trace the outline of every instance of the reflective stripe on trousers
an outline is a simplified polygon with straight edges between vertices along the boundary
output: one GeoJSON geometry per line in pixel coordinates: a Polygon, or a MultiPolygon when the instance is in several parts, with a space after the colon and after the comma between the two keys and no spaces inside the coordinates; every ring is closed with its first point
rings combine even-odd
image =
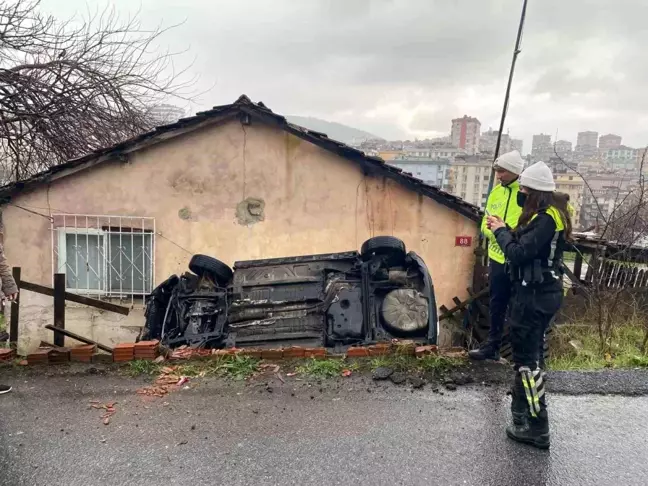
{"type": "Polygon", "coordinates": [[[538,413],[541,411],[540,400],[544,395],[545,390],[543,385],[542,370],[538,369],[532,371],[527,367],[522,367],[517,371],[520,373],[530,411],[532,417],[536,418],[538,413]]]}

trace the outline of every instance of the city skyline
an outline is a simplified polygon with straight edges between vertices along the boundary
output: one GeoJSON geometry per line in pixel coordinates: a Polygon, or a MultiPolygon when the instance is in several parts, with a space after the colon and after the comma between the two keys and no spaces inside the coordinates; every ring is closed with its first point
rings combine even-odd
{"type": "MultiPolygon", "coordinates": [[[[171,51],[188,51],[178,61],[186,60],[188,78],[199,77],[195,91],[200,94],[189,111],[193,113],[232,101],[243,93],[283,113],[315,117],[352,126],[389,140],[437,137],[446,133],[448,120],[468,114],[479,119],[483,128],[498,128],[521,6],[518,0],[485,0],[481,2],[417,0],[394,2],[360,0],[349,2],[315,0],[307,2],[246,0],[242,2],[195,0],[188,6],[173,0],[111,1],[123,17],[140,10],[146,28],[180,23],[159,39],[162,46],[168,45],[171,51]],[[234,49],[230,39],[239,39],[234,49]]],[[[593,0],[584,8],[579,2],[529,2],[522,48],[517,64],[504,132],[524,140],[526,150],[530,150],[532,135],[543,132],[576,144],[576,132],[584,130],[621,134],[627,146],[638,147],[648,145],[648,112],[643,94],[648,72],[640,61],[648,36],[643,20],[648,17],[648,2],[593,0]]],[[[42,8],[62,18],[87,13],[87,0],[43,0],[42,8]]]]}

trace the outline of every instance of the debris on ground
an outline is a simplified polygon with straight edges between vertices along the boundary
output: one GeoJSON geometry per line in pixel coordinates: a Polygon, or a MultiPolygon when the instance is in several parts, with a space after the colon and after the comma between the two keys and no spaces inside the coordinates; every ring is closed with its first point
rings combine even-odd
{"type": "Polygon", "coordinates": [[[352,375],[352,371],[348,369],[343,369],[341,375],[344,377],[348,377],[352,375]]]}
{"type": "Polygon", "coordinates": [[[410,376],[409,381],[413,388],[418,389],[423,388],[427,382],[423,379],[418,377],[411,377],[410,376]]]}
{"type": "Polygon", "coordinates": [[[394,372],[389,377],[391,381],[395,384],[399,385],[405,383],[407,379],[407,375],[405,373],[401,372],[394,372]]]}
{"type": "Polygon", "coordinates": [[[91,408],[99,410],[103,410],[106,412],[101,416],[102,422],[103,420],[104,425],[109,425],[111,418],[116,412],[115,406],[118,402],[110,402],[103,404],[97,400],[90,400],[89,402],[91,408]]]}
{"type": "Polygon", "coordinates": [[[385,367],[378,367],[372,372],[372,376],[373,380],[379,381],[388,379],[394,372],[395,371],[391,368],[385,367]]]}
{"type": "Polygon", "coordinates": [[[171,366],[161,368],[161,373],[153,385],[144,387],[137,390],[137,394],[141,395],[162,398],[174,389],[177,389],[186,384],[189,380],[187,377],[176,374],[175,373],[178,368],[171,366]]]}
{"type": "Polygon", "coordinates": [[[447,390],[451,391],[455,391],[457,390],[457,386],[453,383],[446,383],[445,386],[447,390]]]}
{"type": "Polygon", "coordinates": [[[458,373],[453,373],[450,375],[450,379],[454,384],[459,385],[466,385],[474,382],[474,379],[470,374],[461,372],[456,372],[458,373]]]}

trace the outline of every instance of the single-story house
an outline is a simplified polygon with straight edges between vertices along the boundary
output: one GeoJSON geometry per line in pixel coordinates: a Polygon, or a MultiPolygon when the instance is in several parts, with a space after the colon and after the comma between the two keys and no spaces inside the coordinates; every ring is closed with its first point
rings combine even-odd
{"type": "MultiPolygon", "coordinates": [[[[358,249],[365,239],[378,235],[395,235],[425,259],[434,280],[438,305],[451,305],[454,295],[463,296],[471,283],[474,262],[473,249],[456,243],[460,236],[471,237],[474,245],[478,231],[479,209],[392,166],[324,135],[292,124],[260,103],[254,103],[242,95],[235,103],[214,108],[52,168],[29,179],[0,188],[5,234],[5,252],[10,264],[21,267],[24,281],[51,286],[54,273],[65,273],[68,291],[129,304],[133,309],[127,317],[67,302],[65,328],[108,345],[134,339],[143,324],[144,296],[171,274],[185,272],[192,253],[209,254],[231,265],[237,260],[336,252],[358,249]]],[[[43,327],[53,322],[52,298],[26,291],[21,294],[20,350],[37,348],[41,339],[52,341],[52,333],[43,327]]]]}

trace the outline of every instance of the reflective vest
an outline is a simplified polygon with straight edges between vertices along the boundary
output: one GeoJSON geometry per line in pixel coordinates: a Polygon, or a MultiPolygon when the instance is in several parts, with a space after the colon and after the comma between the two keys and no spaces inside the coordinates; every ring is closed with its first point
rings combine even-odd
{"type": "MultiPolygon", "coordinates": [[[[519,191],[519,182],[516,180],[505,186],[500,183],[492,190],[487,200],[486,211],[492,216],[498,216],[512,229],[516,228],[523,209],[517,205],[517,194],[519,191]]],[[[481,230],[484,235],[488,240],[488,258],[501,264],[505,264],[505,257],[503,252],[499,246],[492,231],[488,229],[486,225],[487,215],[482,219],[481,230]]]]}
{"type": "MultiPolygon", "coordinates": [[[[564,246],[565,242],[564,233],[565,227],[563,219],[560,212],[555,207],[551,206],[543,211],[553,219],[556,226],[555,232],[551,242],[551,249],[549,257],[546,262],[546,266],[555,279],[560,279],[562,274],[561,264],[562,264],[564,246]]],[[[533,221],[537,216],[537,214],[532,216],[531,221],[533,221]]],[[[541,266],[543,266],[541,261],[541,266]]]]}

